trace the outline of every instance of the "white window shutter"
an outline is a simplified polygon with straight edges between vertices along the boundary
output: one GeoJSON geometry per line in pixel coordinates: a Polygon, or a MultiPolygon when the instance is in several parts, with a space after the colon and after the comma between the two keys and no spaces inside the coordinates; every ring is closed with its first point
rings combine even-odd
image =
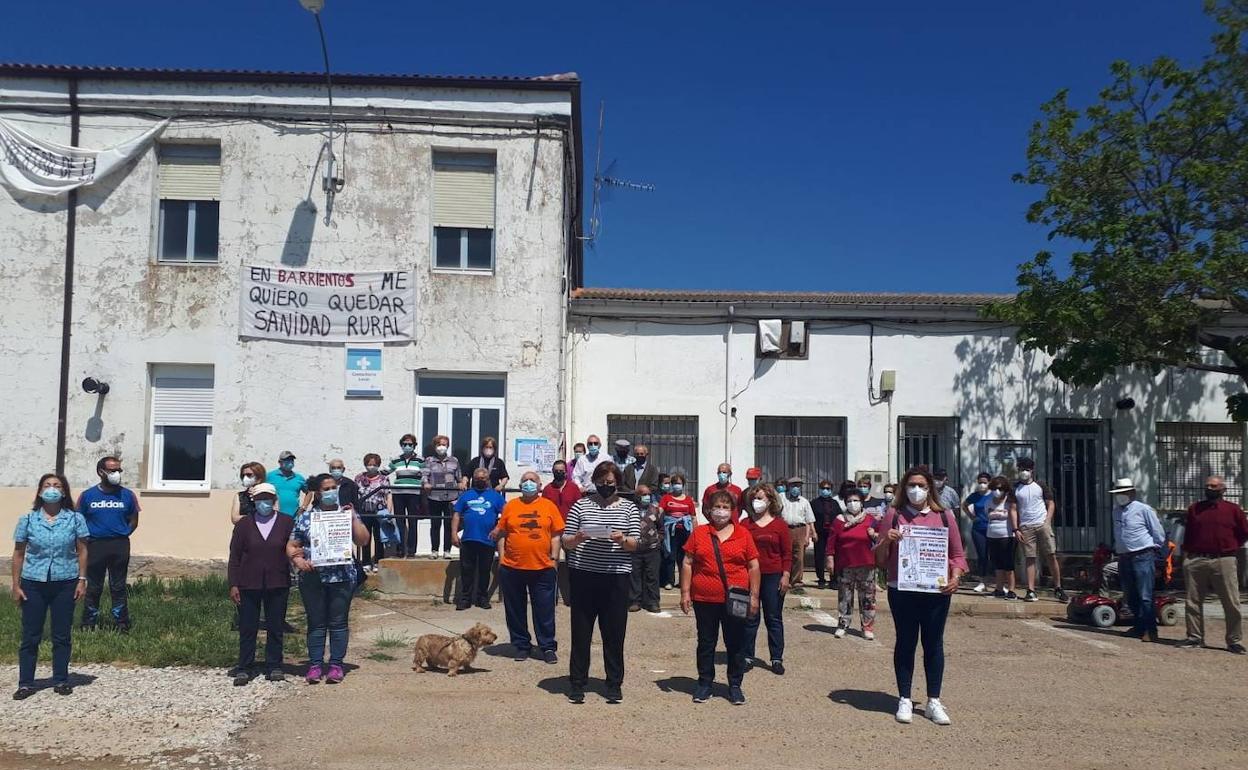
{"type": "Polygon", "coordinates": [[[196,426],[211,427],[213,423],[213,382],[212,378],[156,375],[153,384],[153,423],[157,426],[196,426]]]}
{"type": "Polygon", "coordinates": [[[495,198],[495,177],[493,156],[476,154],[435,153],[434,162],[433,218],[435,227],[490,229],[494,228],[495,198]]]}
{"type": "Polygon", "coordinates": [[[173,200],[216,201],[220,199],[221,174],[219,146],[211,145],[162,145],[159,150],[158,187],[160,199],[173,200]]]}

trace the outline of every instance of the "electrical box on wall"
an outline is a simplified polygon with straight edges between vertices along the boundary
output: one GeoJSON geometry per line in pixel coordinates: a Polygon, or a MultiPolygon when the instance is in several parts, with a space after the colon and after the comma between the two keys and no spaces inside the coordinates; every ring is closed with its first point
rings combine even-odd
{"type": "Polygon", "coordinates": [[[896,391],[896,370],[883,370],[880,376],[880,392],[885,395],[890,395],[896,391]]]}
{"type": "Polygon", "coordinates": [[[872,481],[872,496],[882,496],[882,485],[887,482],[887,472],[879,470],[860,470],[855,472],[853,477],[856,482],[864,478],[870,478],[872,481]]]}

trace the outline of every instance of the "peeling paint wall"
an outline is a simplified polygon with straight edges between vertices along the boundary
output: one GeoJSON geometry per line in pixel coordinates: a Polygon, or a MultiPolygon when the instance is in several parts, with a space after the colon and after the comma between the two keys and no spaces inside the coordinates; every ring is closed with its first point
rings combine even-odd
{"type": "MultiPolygon", "coordinates": [[[[93,482],[96,458],[116,452],[126,465],[128,486],[148,487],[149,367],[155,363],[213,364],[215,373],[212,488],[234,488],[240,463],[256,459],[273,468],[282,448],[295,451],[302,473],[320,472],[329,457],[342,456],[354,473],[366,452],[394,453],[399,435],[415,428],[415,371],[503,373],[507,382],[506,437],[558,437],[559,312],[565,257],[564,134],[548,127],[535,147],[533,130],[398,124],[388,131],[386,119],[352,126],[339,160],[347,185],[335,202],[332,225],[324,225],[319,171],[314,169],[324,134],[314,125],[234,117],[175,120],[160,141],[209,140],[221,143],[220,262],[208,265],[156,264],[156,157],[154,149],[108,179],[80,191],[68,422],[67,474],[75,491],[93,482]],[[417,305],[415,342],[383,346],[383,400],[347,400],[344,395],[344,346],[238,339],[239,266],[250,263],[358,270],[407,269],[414,271],[417,305]],[[431,155],[434,148],[496,152],[495,272],[491,277],[432,271],[431,155]],[[109,382],[112,390],[102,402],[78,386],[87,375],[109,382]]],[[[10,407],[0,412],[0,439],[11,455],[9,482],[20,490],[54,467],[66,217],[64,200],[26,199],[0,189],[0,276],[8,290],[1,308],[0,386],[10,395],[10,407]]],[[[135,551],[175,555],[204,553],[203,544],[186,545],[174,521],[192,498],[182,494],[146,493],[144,523],[136,535],[135,551]]],[[[446,96],[462,110],[468,97],[488,100],[492,114],[568,113],[568,93],[485,91],[446,96]]],[[[129,139],[151,124],[150,118],[89,114],[81,119],[80,146],[104,147],[129,139]]],[[[40,137],[69,144],[69,117],[5,112],[5,117],[40,137]]],[[[92,88],[140,103],[183,87],[106,83],[92,88]]],[[[185,84],[185,94],[205,102],[210,94],[245,101],[241,88],[185,84]]],[[[402,106],[403,92],[372,93],[340,88],[343,102],[362,104],[377,97],[402,106]]],[[[228,541],[227,496],[219,512],[219,544],[206,549],[220,555],[228,541]]],[[[422,88],[420,107],[438,108],[438,93],[422,88]]],[[[41,81],[22,88],[45,94],[66,93],[41,81]]],[[[289,96],[308,101],[317,89],[289,87],[289,96]]],[[[268,99],[282,97],[283,87],[262,87],[268,99]]],[[[192,500],[202,510],[206,494],[192,500]]]]}

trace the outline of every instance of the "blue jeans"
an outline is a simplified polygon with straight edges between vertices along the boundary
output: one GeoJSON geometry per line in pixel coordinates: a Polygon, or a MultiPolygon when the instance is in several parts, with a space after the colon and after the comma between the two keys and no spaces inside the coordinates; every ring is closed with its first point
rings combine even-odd
{"type": "Polygon", "coordinates": [[[533,645],[528,626],[528,607],[532,605],[533,625],[538,647],[543,653],[556,650],[557,644],[555,637],[555,603],[557,582],[555,569],[522,570],[500,565],[498,572],[498,582],[504,605],[506,621],[512,646],[518,651],[530,651],[533,645]]]}
{"type": "Polygon", "coordinates": [[[51,617],[53,682],[57,685],[68,683],[68,667],[71,655],[71,632],[75,602],[73,597],[78,580],[48,581],[34,581],[22,578],[19,585],[27,597],[21,606],[21,619],[22,635],[19,650],[19,687],[33,687],[39,646],[42,639],[45,620],[50,610],[51,617]]]}
{"type": "Polygon", "coordinates": [[[300,573],[299,588],[306,614],[309,666],[321,666],[324,660],[325,645],[327,636],[329,644],[329,664],[341,666],[346,655],[349,638],[348,616],[354,587],[351,581],[326,583],[321,580],[318,572],[300,573]]]}
{"type": "Polygon", "coordinates": [[[783,604],[783,595],[779,589],[782,573],[765,574],[760,575],[760,613],[745,619],[745,636],[743,652],[746,658],[755,659],[756,638],[760,623],[760,618],[765,620],[770,661],[782,661],[784,650],[784,629],[782,616],[783,604]]]}
{"type": "Polygon", "coordinates": [[[1145,633],[1157,631],[1157,622],[1153,600],[1156,554],[1152,548],[1140,552],[1119,555],[1119,580],[1129,607],[1134,616],[1132,631],[1145,633]]]}
{"type": "Polygon", "coordinates": [[[922,636],[923,660],[928,698],[940,698],[944,668],[943,635],[951,600],[949,595],[904,591],[889,587],[888,592],[889,605],[896,629],[896,637],[893,660],[899,696],[903,698],[911,698],[915,651],[922,636]]]}

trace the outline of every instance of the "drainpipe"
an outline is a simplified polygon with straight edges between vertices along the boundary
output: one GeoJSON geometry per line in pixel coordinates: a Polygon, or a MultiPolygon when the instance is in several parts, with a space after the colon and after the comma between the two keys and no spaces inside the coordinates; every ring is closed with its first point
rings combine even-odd
{"type": "Polygon", "coordinates": [[[731,453],[731,424],[733,408],[731,402],[730,357],[730,347],[735,315],[735,306],[729,305],[727,311],[727,325],[725,337],[725,371],[724,444],[724,462],[731,464],[732,460],[731,453]]]}
{"type": "MultiPolygon", "coordinates": [[[[58,399],[57,445],[55,463],[57,474],[64,474],[65,465],[67,426],[67,405],[70,369],[70,350],[75,252],[76,210],[78,203],[78,189],[72,189],[68,192],[64,268],[62,329],[60,359],[60,374],[58,399]]],[[[78,79],[70,77],[68,94],[71,120],[70,146],[78,146],[80,133],[78,101],[78,79]]]]}

